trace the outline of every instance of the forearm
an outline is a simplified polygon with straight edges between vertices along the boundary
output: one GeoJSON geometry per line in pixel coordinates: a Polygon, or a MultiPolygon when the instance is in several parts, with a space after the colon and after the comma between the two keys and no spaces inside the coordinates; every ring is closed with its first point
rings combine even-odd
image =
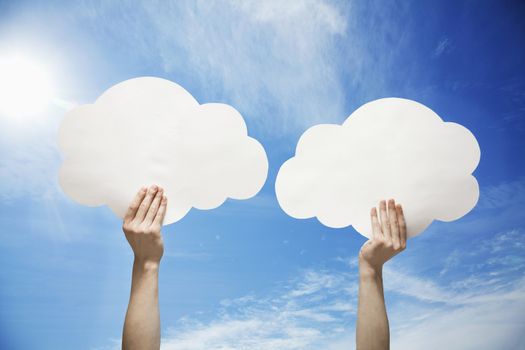
{"type": "Polygon", "coordinates": [[[125,350],[133,350],[138,349],[143,350],[158,350],[160,347],[160,320],[158,300],[158,277],[159,263],[146,263],[136,260],[133,265],[132,284],[129,304],[124,324],[122,348],[125,350]]]}
{"type": "Polygon", "coordinates": [[[358,312],[356,336],[357,350],[384,350],[389,349],[389,327],[384,298],[382,278],[382,273],[380,269],[376,270],[361,266],[360,267],[359,299],[358,306],[358,312]]]}

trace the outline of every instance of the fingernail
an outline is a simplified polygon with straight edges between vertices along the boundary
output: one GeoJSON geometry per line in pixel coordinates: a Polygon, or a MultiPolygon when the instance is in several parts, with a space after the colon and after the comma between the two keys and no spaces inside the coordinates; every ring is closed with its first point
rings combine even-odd
{"type": "Polygon", "coordinates": [[[142,188],[141,186],[140,192],[144,192],[148,189],[147,188],[143,186],[142,188]]]}
{"type": "Polygon", "coordinates": [[[156,185],[152,185],[151,188],[152,191],[157,191],[157,189],[158,189],[156,185]]]}

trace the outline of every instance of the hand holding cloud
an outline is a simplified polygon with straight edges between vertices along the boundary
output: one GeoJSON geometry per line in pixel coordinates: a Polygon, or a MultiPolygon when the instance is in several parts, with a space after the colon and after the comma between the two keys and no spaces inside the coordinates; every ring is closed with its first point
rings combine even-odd
{"type": "Polygon", "coordinates": [[[342,125],[322,124],[311,127],[301,137],[297,145],[295,156],[285,162],[281,167],[277,176],[275,187],[278,201],[283,210],[292,217],[301,219],[315,217],[326,226],[336,228],[352,225],[358,232],[367,237],[371,236],[370,210],[383,198],[393,198],[403,205],[409,238],[425,230],[433,220],[450,221],[458,219],[468,213],[476,205],[479,195],[478,183],[472,173],[477,167],[480,157],[480,148],[473,134],[463,126],[452,122],[445,122],[429,108],[411,100],[396,98],[384,98],[367,103],[350,115],[342,125]]]}
{"type": "Polygon", "coordinates": [[[164,188],[169,201],[164,224],[174,223],[184,217],[192,207],[200,209],[212,209],[221,205],[227,198],[246,199],[255,195],[262,187],[267,177],[268,163],[265,151],[258,141],[248,136],[246,124],[239,112],[229,105],[217,103],[199,104],[185,89],[173,82],[164,79],[151,77],[141,77],[122,82],[110,88],[99,97],[94,104],[80,106],[67,113],[61,125],[59,133],[59,143],[64,159],[59,175],[59,182],[65,193],[74,200],[88,206],[108,205],[117,216],[123,217],[130,201],[138,189],[145,185],[156,184],[164,188]]]}

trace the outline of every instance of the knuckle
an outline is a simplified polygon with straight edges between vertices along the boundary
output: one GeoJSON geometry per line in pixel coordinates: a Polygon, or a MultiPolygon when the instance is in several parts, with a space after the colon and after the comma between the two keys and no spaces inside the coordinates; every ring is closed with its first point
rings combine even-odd
{"type": "Polygon", "coordinates": [[[123,229],[126,233],[131,234],[135,234],[136,232],[136,227],[131,223],[126,223],[123,225],[123,229]]]}
{"type": "Polygon", "coordinates": [[[155,231],[153,227],[149,227],[145,229],[144,232],[144,233],[148,235],[152,235],[155,234],[155,231]]]}

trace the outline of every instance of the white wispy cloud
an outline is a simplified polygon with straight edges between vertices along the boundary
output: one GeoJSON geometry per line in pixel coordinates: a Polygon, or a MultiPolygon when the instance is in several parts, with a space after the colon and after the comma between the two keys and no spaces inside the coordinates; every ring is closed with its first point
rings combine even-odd
{"type": "Polygon", "coordinates": [[[111,38],[117,38],[120,45],[129,47],[135,57],[140,57],[153,66],[162,67],[166,74],[181,83],[188,82],[188,88],[198,89],[203,102],[226,102],[233,105],[266,132],[279,134],[317,122],[343,117],[345,92],[339,74],[341,65],[338,43],[346,37],[348,6],[329,0],[301,0],[292,2],[251,0],[245,1],[225,0],[221,1],[165,1],[160,3],[148,1],[127,1],[117,4],[104,1],[86,1],[79,5],[70,7],[69,12],[92,28],[101,36],[110,33],[111,38]]]}
{"type": "MultiPolygon", "coordinates": [[[[162,67],[168,76],[180,82],[188,82],[190,90],[197,89],[204,102],[219,101],[230,103],[242,112],[248,120],[261,127],[261,132],[277,136],[302,129],[316,123],[340,121],[351,113],[347,105],[361,104],[363,96],[375,98],[384,96],[394,73],[403,73],[403,82],[408,82],[414,74],[421,73],[412,65],[409,71],[404,72],[406,58],[402,53],[410,43],[411,31],[406,27],[408,9],[380,1],[347,3],[329,0],[265,1],[249,0],[245,1],[227,0],[210,2],[211,1],[167,1],[160,3],[148,1],[127,1],[119,4],[103,1],[85,1],[81,6],[72,6],[67,11],[102,37],[117,38],[119,46],[127,47],[136,57],[142,57],[150,65],[162,67]],[[396,38],[394,51],[390,46],[392,37],[396,38]],[[396,11],[397,17],[392,21],[392,11],[396,11]]],[[[396,80],[395,86],[401,95],[403,89],[396,80]]]]}
{"type": "Polygon", "coordinates": [[[436,57],[438,57],[450,50],[451,44],[449,39],[445,37],[440,40],[436,46],[433,52],[433,56],[436,57]]]}
{"type": "Polygon", "coordinates": [[[501,291],[487,294],[477,298],[464,305],[454,308],[435,308],[424,306],[414,308],[409,315],[403,310],[398,310],[393,317],[400,326],[392,331],[392,349],[450,349],[454,350],[477,349],[519,349],[525,347],[525,321],[524,317],[525,305],[525,279],[516,281],[511,291],[501,291]]]}
{"type": "Polygon", "coordinates": [[[428,302],[453,303],[455,302],[455,295],[449,290],[440,286],[432,280],[414,276],[409,273],[402,272],[402,267],[393,268],[389,265],[385,265],[384,272],[384,286],[385,290],[428,302]]]}
{"type": "Polygon", "coordinates": [[[162,34],[159,46],[167,72],[178,73],[181,53],[192,63],[188,66],[194,77],[202,82],[203,87],[215,81],[217,89],[209,94],[208,98],[227,98],[236,106],[248,113],[247,118],[254,120],[254,114],[258,114],[255,121],[270,133],[280,133],[343,115],[344,93],[338,73],[335,39],[344,35],[347,20],[341,14],[339,9],[326,1],[297,1],[291,7],[289,2],[275,1],[264,2],[256,1],[237,2],[201,3],[191,9],[178,7],[170,13],[149,10],[162,34]],[[171,19],[174,12],[181,14],[181,30],[175,30],[171,19]],[[178,51],[173,49],[172,42],[179,43],[178,51]]]}
{"type": "Polygon", "coordinates": [[[163,338],[162,349],[174,350],[185,349],[307,349],[324,345],[334,337],[352,332],[352,327],[347,326],[349,322],[341,322],[342,315],[350,316],[356,313],[351,301],[353,297],[347,291],[352,279],[351,274],[331,274],[321,270],[306,270],[298,277],[273,291],[267,296],[258,296],[250,295],[221,303],[223,308],[219,311],[220,317],[207,323],[187,319],[181,320],[180,324],[170,329],[163,338]]]}
{"type": "Polygon", "coordinates": [[[483,209],[494,209],[503,208],[516,205],[521,205],[525,204],[525,178],[520,178],[513,181],[498,183],[500,184],[484,187],[481,192],[480,199],[478,204],[478,208],[483,209]]]}
{"type": "MultiPolygon", "coordinates": [[[[357,306],[357,277],[355,272],[329,272],[323,269],[310,269],[264,296],[253,294],[238,298],[223,301],[215,319],[201,322],[197,316],[184,318],[175,326],[164,332],[161,349],[166,350],[194,350],[215,349],[224,350],[319,349],[340,350],[355,349],[355,318],[357,306]]],[[[390,320],[392,349],[450,349],[454,350],[475,349],[517,349],[525,346],[525,321],[523,314],[525,307],[525,275],[514,279],[484,284],[481,279],[474,283],[468,276],[463,286],[442,284],[410,273],[400,273],[389,268],[384,275],[387,305],[390,320]]],[[[110,348],[119,348],[113,340],[110,348]]],[[[403,268],[408,271],[407,267],[395,266],[396,270],[403,268]]]]}
{"type": "MultiPolygon", "coordinates": [[[[435,277],[414,272],[414,267],[395,259],[384,266],[384,284],[391,331],[392,349],[493,349],[498,348],[513,349],[525,346],[525,260],[513,260],[512,265],[507,262],[509,256],[522,256],[525,251],[524,236],[520,229],[512,229],[472,243],[467,250],[458,248],[450,253],[455,257],[453,265],[444,260],[442,268],[449,268],[446,276],[436,271],[435,277]]],[[[355,348],[355,326],[357,307],[358,279],[356,258],[343,256],[334,259],[332,268],[310,268],[263,294],[256,292],[240,297],[222,300],[212,319],[202,319],[200,314],[186,316],[174,325],[170,325],[163,334],[162,350],[239,349],[315,349],[344,350],[355,348]]]]}
{"type": "MultiPolygon", "coordinates": [[[[424,277],[413,272],[411,267],[393,261],[385,266],[384,282],[391,329],[392,349],[475,349],[518,348],[525,344],[525,318],[522,313],[525,309],[525,261],[517,262],[518,266],[505,263],[506,256],[525,251],[522,244],[523,236],[519,230],[510,230],[474,243],[469,250],[470,254],[454,253],[456,261],[447,267],[456,278],[446,282],[438,272],[436,278],[424,277]],[[504,278],[494,278],[486,264],[494,265],[504,278]]],[[[212,349],[324,349],[339,350],[355,348],[355,321],[357,306],[357,279],[355,258],[340,257],[335,260],[341,263],[340,267],[331,269],[309,269],[265,295],[252,294],[239,298],[222,301],[217,318],[202,323],[197,317],[184,319],[164,334],[162,349],[189,350],[212,349]]]]}
{"type": "Polygon", "coordinates": [[[455,249],[449,254],[445,260],[445,263],[443,267],[439,273],[441,277],[442,276],[448,272],[451,269],[457,266],[458,265],[461,253],[459,249],[455,249]]]}

